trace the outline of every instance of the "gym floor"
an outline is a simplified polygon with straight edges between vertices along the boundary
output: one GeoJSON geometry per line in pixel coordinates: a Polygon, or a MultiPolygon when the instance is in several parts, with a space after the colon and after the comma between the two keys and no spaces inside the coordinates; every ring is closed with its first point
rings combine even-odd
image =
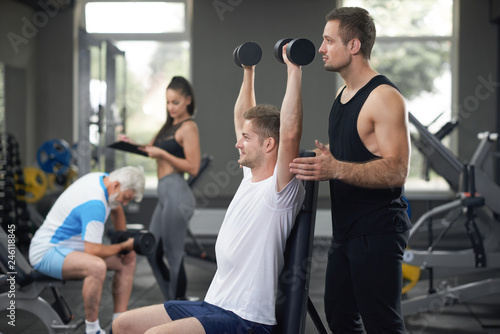
{"type": "MultiPolygon", "coordinates": [[[[472,302],[463,303],[445,307],[434,307],[431,312],[412,315],[405,318],[408,334],[426,333],[433,334],[449,333],[472,334],[500,334],[500,295],[492,295],[485,298],[477,299],[472,302]]],[[[311,268],[310,291],[309,296],[326,326],[323,308],[323,296],[324,276],[329,242],[328,231],[322,230],[321,220],[329,214],[318,211],[316,234],[313,257],[311,268]]],[[[156,283],[146,259],[138,255],[137,268],[130,303],[130,309],[163,302],[162,295],[156,283]]],[[[187,296],[203,299],[216,269],[215,264],[192,256],[188,256],[185,263],[188,280],[187,296]]],[[[445,286],[452,286],[489,278],[500,278],[500,270],[482,269],[454,270],[439,270],[437,267],[434,271],[434,286],[439,289],[445,286]]],[[[16,326],[14,331],[7,324],[5,311],[0,312],[0,333],[15,333],[38,334],[49,333],[40,321],[31,317],[29,313],[18,310],[16,317],[16,326]]],[[[81,293],[82,281],[67,281],[60,289],[61,294],[68,304],[76,319],[84,319],[84,311],[81,299],[81,293]]],[[[108,273],[102,297],[100,316],[100,323],[104,329],[109,330],[112,313],[111,282],[112,273],[108,273]]],[[[417,285],[404,296],[404,300],[413,298],[427,293],[429,283],[428,274],[424,270],[417,285]]],[[[198,238],[210,253],[213,249],[215,239],[213,235],[198,238]]],[[[305,334],[319,333],[308,315],[305,334]]],[[[40,295],[50,303],[53,299],[51,290],[46,290],[40,295]]],[[[458,236],[452,242],[456,247],[467,242],[465,238],[458,236]]],[[[199,236],[202,229],[196,228],[196,218],[192,230],[199,236]]],[[[71,333],[84,333],[84,325],[76,329],[71,333]]],[[[208,217],[210,213],[206,215],[200,212],[198,217],[208,217]]],[[[413,244],[413,248],[418,248],[418,239],[413,244]]],[[[187,249],[193,249],[194,245],[188,244],[187,249]]]]}

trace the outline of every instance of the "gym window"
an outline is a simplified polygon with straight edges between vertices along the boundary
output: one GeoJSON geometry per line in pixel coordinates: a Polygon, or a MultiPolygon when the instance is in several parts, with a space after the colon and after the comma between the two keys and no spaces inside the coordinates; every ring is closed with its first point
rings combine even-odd
{"type": "Polygon", "coordinates": [[[86,24],[87,32],[92,33],[166,33],[181,32],[185,31],[185,17],[184,12],[185,8],[184,3],[166,2],[92,2],[85,5],[86,24]],[[113,15],[108,14],[113,13],[113,15]]]}
{"type": "MultiPolygon", "coordinates": [[[[85,18],[86,32],[101,40],[111,41],[114,46],[124,53],[124,61],[117,62],[117,104],[119,109],[124,105],[126,112],[124,126],[128,135],[139,144],[148,144],[166,120],[165,90],[172,77],[178,75],[191,79],[191,58],[190,15],[192,0],[159,1],[155,0],[141,1],[105,1],[89,0],[85,5],[85,18]]],[[[152,190],[157,188],[157,174],[155,160],[134,154],[115,151],[115,169],[127,165],[143,166],[146,176],[146,189],[152,190]]],[[[94,78],[94,87],[102,87],[90,95],[106,96],[102,93],[103,85],[95,81],[102,81],[97,73],[94,78]]],[[[106,73],[102,68],[93,72],[106,73]]],[[[121,127],[116,127],[116,135],[121,131],[121,127]]],[[[117,118],[119,123],[123,121],[120,114],[117,118]]],[[[90,130],[92,134],[98,130],[90,130]]],[[[101,165],[95,169],[102,169],[101,165]]]]}
{"type": "MultiPolygon", "coordinates": [[[[454,55],[453,0],[343,0],[343,6],[355,6],[367,9],[376,22],[377,38],[372,52],[371,63],[375,70],[385,75],[398,86],[406,100],[407,110],[434,134],[445,124],[453,118],[452,106],[454,55]]],[[[412,147],[410,173],[406,186],[406,192],[435,191],[448,191],[449,187],[445,180],[431,170],[428,175],[429,181],[424,180],[423,169],[423,157],[416,147],[412,147]]],[[[455,137],[453,132],[442,140],[447,147],[455,152],[455,137]]],[[[410,132],[416,134],[416,130],[410,124],[410,132]]]]}

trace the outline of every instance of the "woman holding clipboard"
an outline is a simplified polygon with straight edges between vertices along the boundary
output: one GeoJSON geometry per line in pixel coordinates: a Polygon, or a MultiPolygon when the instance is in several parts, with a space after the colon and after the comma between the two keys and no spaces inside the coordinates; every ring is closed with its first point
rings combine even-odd
{"type": "MultiPolygon", "coordinates": [[[[183,264],[185,236],[187,231],[187,225],[194,212],[195,204],[195,198],[183,175],[187,172],[193,176],[197,175],[200,167],[201,156],[198,127],[193,118],[195,110],[195,102],[193,90],[189,82],[184,77],[176,76],[171,81],[166,90],[167,110],[167,120],[155,136],[147,145],[138,148],[157,161],[158,185],[158,202],[153,213],[149,229],[155,236],[157,241],[156,250],[147,257],[165,299],[185,299],[186,277],[183,264]],[[168,271],[163,261],[164,256],[168,262],[168,271]]],[[[127,135],[121,135],[118,139],[127,142],[131,142],[127,135]]]]}

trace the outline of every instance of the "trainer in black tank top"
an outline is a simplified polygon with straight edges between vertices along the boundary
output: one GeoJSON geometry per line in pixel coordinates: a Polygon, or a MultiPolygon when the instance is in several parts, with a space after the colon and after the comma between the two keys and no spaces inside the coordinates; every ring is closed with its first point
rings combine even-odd
{"type": "Polygon", "coordinates": [[[164,134],[159,138],[155,139],[154,145],[164,150],[177,157],[181,158],[185,158],[183,147],[175,140],[175,133],[185,121],[194,121],[190,118],[171,126],[170,126],[164,134]]]}
{"type": "MultiPolygon", "coordinates": [[[[354,186],[335,179],[330,181],[330,189],[333,231],[334,239],[338,242],[345,241],[357,236],[364,235],[402,232],[411,228],[411,223],[406,213],[407,205],[403,198],[403,188],[369,189],[354,186]]],[[[371,92],[380,85],[386,84],[398,89],[386,76],[378,75],[373,78],[362,88],[345,104],[340,102],[343,91],[338,95],[333,104],[329,119],[329,142],[332,155],[339,161],[360,163],[382,158],[371,153],[362,142],[357,131],[357,122],[360,110],[371,92]]]]}

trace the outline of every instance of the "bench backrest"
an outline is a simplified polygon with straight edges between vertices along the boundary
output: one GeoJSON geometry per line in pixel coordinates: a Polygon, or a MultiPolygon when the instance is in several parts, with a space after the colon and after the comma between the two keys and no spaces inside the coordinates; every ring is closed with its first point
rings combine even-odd
{"type": "Polygon", "coordinates": [[[213,158],[209,155],[203,155],[200,164],[200,168],[198,174],[195,176],[190,176],[187,180],[188,185],[192,188],[208,168],[213,158]]]}
{"type": "MultiPolygon", "coordinates": [[[[277,326],[273,333],[288,334],[304,333],[307,311],[307,305],[311,264],[317,203],[319,185],[317,181],[304,181],[306,192],[305,198],[301,209],[297,217],[293,228],[288,238],[285,251],[285,260],[284,267],[279,277],[276,307],[277,326]]],[[[301,152],[301,156],[306,157],[310,157],[316,155],[310,151],[301,152]]]]}

